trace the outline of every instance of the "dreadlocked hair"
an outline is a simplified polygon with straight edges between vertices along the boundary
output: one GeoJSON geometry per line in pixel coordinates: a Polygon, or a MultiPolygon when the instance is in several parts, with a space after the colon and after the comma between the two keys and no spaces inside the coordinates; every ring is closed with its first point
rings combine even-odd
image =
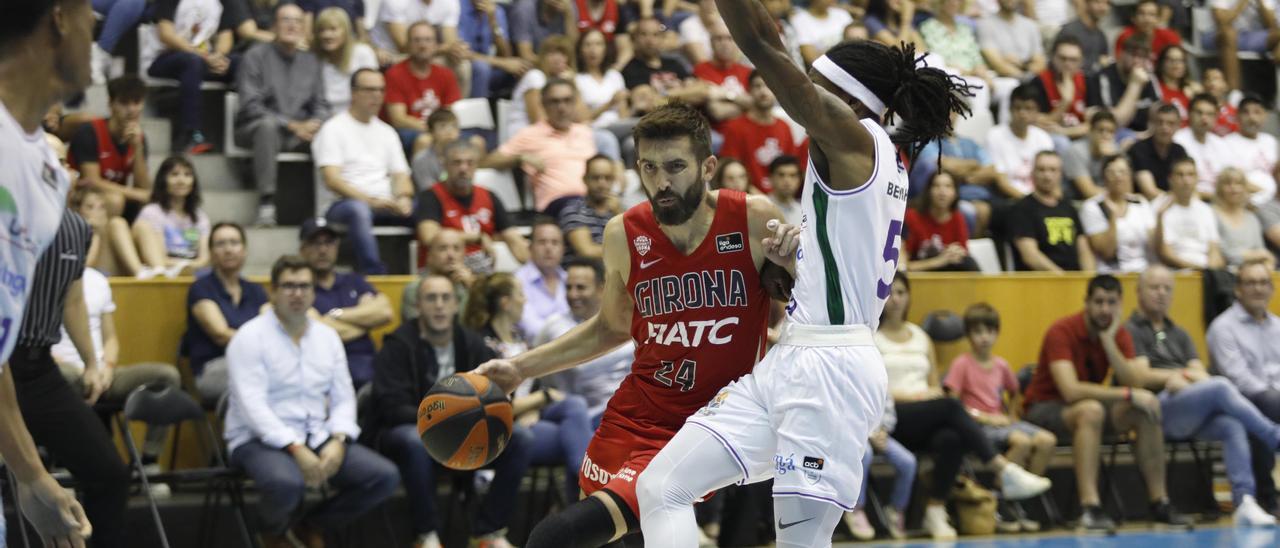
{"type": "Polygon", "coordinates": [[[972,87],[959,77],[925,64],[923,55],[917,57],[914,44],[902,43],[898,46],[887,46],[871,40],[846,41],[833,47],[825,54],[839,67],[854,76],[883,102],[888,106],[881,122],[885,125],[892,124],[896,118],[902,119],[891,137],[892,142],[907,151],[912,161],[928,142],[949,136],[954,130],[951,114],[955,112],[967,117],[971,113],[967,98],[973,96],[972,87]]]}

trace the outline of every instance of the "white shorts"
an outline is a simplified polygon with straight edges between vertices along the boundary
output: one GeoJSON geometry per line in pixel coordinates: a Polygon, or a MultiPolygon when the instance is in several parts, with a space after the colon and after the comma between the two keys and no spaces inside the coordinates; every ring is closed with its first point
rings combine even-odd
{"type": "Polygon", "coordinates": [[[725,387],[713,400],[686,421],[709,432],[723,444],[741,468],[744,484],[774,478],[774,496],[800,496],[832,503],[848,511],[854,509],[863,481],[862,461],[871,431],[880,423],[887,392],[885,367],[868,326],[815,326],[790,323],[784,326],[781,340],[749,374],[725,387]]]}

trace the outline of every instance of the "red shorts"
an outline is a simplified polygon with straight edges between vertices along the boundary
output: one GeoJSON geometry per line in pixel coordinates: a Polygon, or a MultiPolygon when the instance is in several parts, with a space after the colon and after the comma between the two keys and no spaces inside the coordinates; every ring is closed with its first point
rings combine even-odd
{"type": "Polygon", "coordinates": [[[674,436],[676,432],[658,432],[656,436],[638,436],[605,420],[589,444],[580,472],[579,485],[585,494],[589,495],[602,489],[607,489],[624,500],[637,520],[640,516],[636,488],[636,480],[653,458],[674,436]]]}

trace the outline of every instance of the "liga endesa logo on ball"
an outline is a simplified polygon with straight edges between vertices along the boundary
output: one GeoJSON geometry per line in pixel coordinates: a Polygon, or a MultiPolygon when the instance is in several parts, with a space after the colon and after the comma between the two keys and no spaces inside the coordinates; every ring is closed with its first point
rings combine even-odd
{"type": "Polygon", "coordinates": [[[510,402],[500,388],[483,376],[467,373],[460,373],[441,380],[429,390],[418,409],[418,431],[428,454],[434,459],[447,467],[462,470],[474,470],[491,462],[504,450],[512,431],[512,410],[510,402]]]}

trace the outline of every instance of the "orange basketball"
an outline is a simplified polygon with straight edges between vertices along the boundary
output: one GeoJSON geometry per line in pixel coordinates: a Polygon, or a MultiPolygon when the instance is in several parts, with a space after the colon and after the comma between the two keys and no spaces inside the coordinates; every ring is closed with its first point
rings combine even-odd
{"type": "Polygon", "coordinates": [[[475,470],[491,462],[504,450],[512,431],[512,407],[510,401],[499,387],[483,376],[470,373],[458,373],[440,380],[431,388],[420,404],[418,412],[418,429],[422,442],[431,457],[447,467],[460,470],[475,470]]]}

